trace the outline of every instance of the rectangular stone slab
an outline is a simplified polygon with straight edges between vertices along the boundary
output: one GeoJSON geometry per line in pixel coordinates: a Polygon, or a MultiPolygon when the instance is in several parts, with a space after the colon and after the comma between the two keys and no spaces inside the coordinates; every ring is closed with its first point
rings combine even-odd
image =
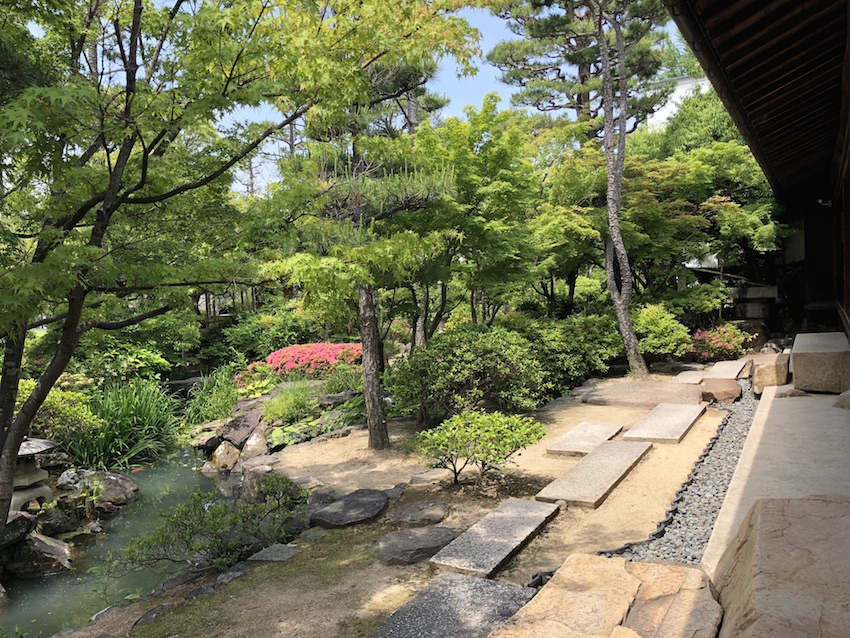
{"type": "Polygon", "coordinates": [[[612,438],[620,432],[623,425],[597,422],[582,422],[560,437],[546,449],[548,454],[574,456],[587,454],[604,442],[612,438]]]}
{"type": "Polygon", "coordinates": [[[538,493],[535,498],[539,501],[555,502],[561,500],[570,505],[594,508],[598,507],[615,487],[649,450],[653,444],[646,442],[635,442],[609,441],[603,443],[582,459],[562,476],[551,483],[538,493]]]}
{"type": "Polygon", "coordinates": [[[660,404],[622,436],[624,440],[675,443],[679,443],[692,426],[705,410],[705,406],[701,405],[669,404],[660,404]]]}
{"type": "Polygon", "coordinates": [[[535,592],[532,588],[445,572],[437,576],[430,584],[371,633],[368,638],[486,638],[491,631],[506,621],[533,597],[535,592]]]}
{"type": "Polygon", "coordinates": [[[739,359],[732,361],[720,361],[714,364],[712,368],[704,374],[704,379],[718,378],[723,379],[737,379],[739,375],[748,361],[739,359]]]}
{"type": "Polygon", "coordinates": [[[503,566],[557,514],[558,509],[556,505],[515,498],[510,498],[458,537],[429,560],[434,566],[482,578],[489,578],[503,566]]]}
{"type": "Polygon", "coordinates": [[[838,394],[850,389],[850,344],[845,333],[802,333],[796,335],[791,354],[791,363],[793,370],[794,384],[797,389],[816,392],[834,393],[838,394]]]}
{"type": "Polygon", "coordinates": [[[680,373],[672,379],[673,383],[689,384],[698,385],[702,380],[705,375],[704,371],[701,370],[697,371],[684,371],[680,373]]]}

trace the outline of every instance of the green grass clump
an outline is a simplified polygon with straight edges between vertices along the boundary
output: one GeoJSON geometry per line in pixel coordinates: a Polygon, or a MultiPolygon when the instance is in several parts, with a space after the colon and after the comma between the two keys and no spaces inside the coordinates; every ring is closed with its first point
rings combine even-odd
{"type": "Polygon", "coordinates": [[[292,423],[310,415],[318,406],[314,388],[307,384],[293,384],[282,389],[279,394],[264,405],[263,418],[268,423],[275,422],[292,423]]]}
{"type": "Polygon", "coordinates": [[[239,394],[234,381],[234,371],[232,366],[226,365],[219,368],[196,384],[189,390],[188,401],[185,411],[185,422],[192,424],[198,424],[205,423],[230,416],[233,407],[239,399],[239,394]]]}

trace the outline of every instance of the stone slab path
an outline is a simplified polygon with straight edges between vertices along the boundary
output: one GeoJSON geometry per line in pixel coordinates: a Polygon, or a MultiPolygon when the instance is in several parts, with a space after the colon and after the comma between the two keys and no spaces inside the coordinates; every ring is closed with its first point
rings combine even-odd
{"type": "Polygon", "coordinates": [[[699,388],[689,384],[674,384],[662,381],[631,381],[595,387],[582,395],[582,402],[597,405],[620,405],[654,407],[661,403],[699,404],[702,399],[702,394],[699,388]]]}
{"type": "Polygon", "coordinates": [[[562,476],[551,483],[538,493],[535,498],[539,501],[552,502],[563,500],[569,505],[595,508],[599,506],[613,489],[651,448],[653,444],[646,442],[617,442],[606,441],[582,459],[562,476]]]}
{"type": "Polygon", "coordinates": [[[368,638],[484,638],[498,625],[505,622],[527,602],[531,599],[535,592],[530,588],[457,574],[445,573],[438,576],[424,589],[370,634],[368,638]]]}
{"type": "Polygon", "coordinates": [[[628,562],[621,558],[606,558],[573,553],[538,594],[507,623],[499,626],[490,633],[489,638],[546,638],[613,637],[622,638],[639,636],[676,637],[715,636],[722,616],[722,609],[712,596],[707,576],[698,568],[648,563],[628,562]]]}
{"type": "Polygon", "coordinates": [[[509,498],[432,557],[430,562],[433,566],[488,579],[503,566],[543,528],[558,512],[558,507],[553,504],[514,498],[509,498]]]}
{"type": "Polygon", "coordinates": [[[631,441],[644,441],[674,443],[680,442],[696,421],[705,411],[704,405],[660,404],[645,417],[624,434],[623,439],[631,441]]]}
{"type": "Polygon", "coordinates": [[[703,379],[705,372],[701,370],[697,371],[684,371],[675,376],[671,381],[674,383],[689,384],[698,385],[703,379]]]}
{"type": "Polygon", "coordinates": [[[593,422],[582,422],[567,433],[563,435],[547,448],[547,454],[574,456],[587,454],[604,442],[616,436],[622,430],[622,425],[609,423],[593,422]]]}
{"type": "Polygon", "coordinates": [[[722,361],[715,363],[709,371],[705,373],[703,379],[737,379],[744,367],[750,361],[743,359],[731,361],[722,361]]]}

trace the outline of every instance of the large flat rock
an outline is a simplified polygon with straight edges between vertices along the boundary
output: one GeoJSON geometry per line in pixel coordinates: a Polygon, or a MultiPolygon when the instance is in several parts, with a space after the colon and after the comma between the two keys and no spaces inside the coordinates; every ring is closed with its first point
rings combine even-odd
{"type": "Polygon", "coordinates": [[[565,455],[569,456],[584,455],[590,452],[601,444],[617,435],[624,426],[617,424],[594,422],[581,422],[571,430],[559,438],[547,448],[547,453],[557,455],[565,455]]]}
{"type": "Polygon", "coordinates": [[[796,335],[791,353],[791,367],[793,371],[794,385],[798,390],[839,394],[850,388],[850,344],[845,334],[841,332],[833,333],[802,333],[796,335]]]}
{"type": "Polygon", "coordinates": [[[310,525],[328,528],[344,527],[360,523],[370,522],[379,516],[387,506],[389,499],[386,493],[382,490],[360,489],[320,509],[311,515],[310,525]]]}
{"type": "Polygon", "coordinates": [[[630,563],[619,557],[609,558],[573,553],[536,596],[507,622],[492,631],[489,638],[555,638],[604,637],[710,638],[715,635],[723,611],[711,595],[708,578],[701,570],[690,567],[649,563],[630,563]]]}
{"type": "Polygon", "coordinates": [[[648,407],[653,407],[661,403],[699,404],[702,399],[702,394],[699,388],[694,385],[659,381],[631,381],[606,385],[602,387],[595,387],[582,395],[582,402],[597,405],[622,405],[648,407]]]}
{"type": "Polygon", "coordinates": [[[664,404],[659,404],[645,417],[631,428],[623,437],[624,441],[645,441],[671,443],[678,443],[685,435],[705,410],[704,405],[664,404]]]}
{"type": "Polygon", "coordinates": [[[720,361],[714,364],[711,369],[706,372],[703,379],[737,379],[744,368],[744,366],[748,364],[748,360],[744,359],[729,361],[720,361]]]}
{"type": "Polygon", "coordinates": [[[443,527],[428,527],[400,530],[388,533],[375,541],[374,546],[376,556],[384,563],[390,565],[412,564],[430,558],[450,542],[455,539],[456,535],[451,529],[443,527]]]}
{"type": "Polygon", "coordinates": [[[716,572],[716,580],[725,612],[720,637],[770,637],[799,636],[846,637],[850,626],[850,544],[847,539],[847,531],[850,526],[850,499],[846,496],[824,496],[799,499],[774,499],[757,501],[746,517],[737,536],[721,559],[716,572]]]}
{"type": "Polygon", "coordinates": [[[506,621],[534,596],[534,590],[530,588],[457,574],[443,573],[436,578],[409,602],[396,612],[383,624],[370,634],[368,638],[484,638],[497,626],[506,621]]]}
{"type": "Polygon", "coordinates": [[[582,459],[562,476],[551,483],[538,493],[535,498],[539,501],[552,502],[563,500],[568,504],[594,508],[598,507],[613,489],[651,448],[652,443],[635,441],[625,442],[608,442],[603,443],[582,459]]]}
{"type": "Polygon", "coordinates": [[[681,372],[671,380],[673,383],[692,384],[699,384],[702,380],[705,374],[704,370],[690,370],[681,372]]]}
{"type": "Polygon", "coordinates": [[[434,566],[478,577],[489,578],[503,566],[558,513],[558,507],[553,504],[514,498],[510,498],[504,502],[435,555],[430,562],[434,566]]]}

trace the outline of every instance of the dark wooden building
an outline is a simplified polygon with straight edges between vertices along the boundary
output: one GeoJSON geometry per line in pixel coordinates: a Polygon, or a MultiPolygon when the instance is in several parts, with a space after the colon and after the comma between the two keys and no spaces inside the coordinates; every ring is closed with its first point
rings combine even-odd
{"type": "Polygon", "coordinates": [[[840,324],[850,335],[850,196],[848,168],[850,161],[850,61],[848,57],[848,0],[664,0],[673,18],[699,60],[767,176],[784,207],[784,221],[803,229],[805,251],[802,269],[788,291],[795,316],[816,325],[840,324]]]}

